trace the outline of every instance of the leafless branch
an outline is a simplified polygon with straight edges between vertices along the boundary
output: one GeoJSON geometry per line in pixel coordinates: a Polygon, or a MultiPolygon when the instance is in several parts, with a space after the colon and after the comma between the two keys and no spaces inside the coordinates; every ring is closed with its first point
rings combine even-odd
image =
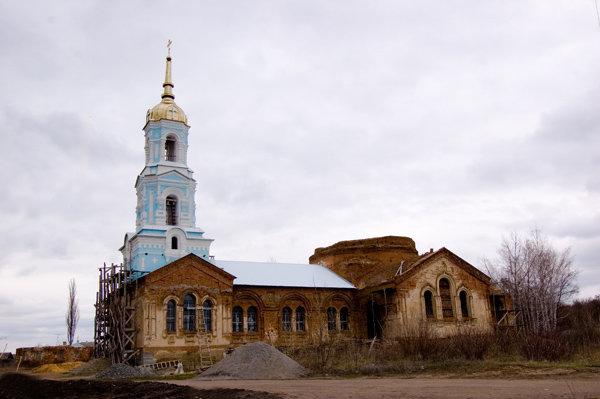
{"type": "Polygon", "coordinates": [[[573,266],[570,249],[559,251],[554,248],[540,230],[534,229],[526,239],[512,233],[510,238],[504,239],[498,252],[499,258],[495,262],[485,261],[486,266],[502,289],[511,295],[515,305],[520,311],[524,326],[528,332],[536,334],[546,334],[554,331],[557,324],[557,310],[560,304],[570,299],[578,291],[575,283],[577,274],[573,266]]]}

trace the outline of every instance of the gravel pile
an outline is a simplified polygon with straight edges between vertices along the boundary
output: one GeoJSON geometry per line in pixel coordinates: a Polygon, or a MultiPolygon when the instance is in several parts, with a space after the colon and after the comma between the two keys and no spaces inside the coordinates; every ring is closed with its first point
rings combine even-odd
{"type": "Polygon", "coordinates": [[[110,367],[111,363],[110,359],[106,358],[95,358],[73,369],[69,373],[70,375],[79,376],[94,375],[110,367]]]}
{"type": "Polygon", "coordinates": [[[125,379],[136,378],[155,375],[154,374],[153,370],[146,368],[136,368],[123,363],[120,363],[112,365],[108,368],[96,374],[95,378],[100,379],[112,380],[125,379]]]}
{"type": "Polygon", "coordinates": [[[238,379],[293,379],[301,377],[307,374],[308,370],[295,361],[272,346],[262,342],[257,342],[244,345],[236,349],[229,355],[202,373],[199,378],[214,378],[216,377],[238,379]]]}

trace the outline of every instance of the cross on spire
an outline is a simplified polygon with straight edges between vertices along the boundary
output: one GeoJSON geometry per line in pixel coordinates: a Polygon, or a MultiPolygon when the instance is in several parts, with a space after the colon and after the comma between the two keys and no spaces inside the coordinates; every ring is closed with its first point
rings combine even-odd
{"type": "Polygon", "coordinates": [[[163,84],[163,92],[162,96],[163,101],[173,101],[174,97],[172,90],[174,86],[171,79],[171,49],[172,41],[168,39],[167,46],[168,54],[166,58],[165,80],[163,84]]]}

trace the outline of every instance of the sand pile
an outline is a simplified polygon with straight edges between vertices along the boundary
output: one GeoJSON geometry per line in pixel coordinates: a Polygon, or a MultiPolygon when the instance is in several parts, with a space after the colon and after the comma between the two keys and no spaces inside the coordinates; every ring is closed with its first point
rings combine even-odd
{"type": "Polygon", "coordinates": [[[70,371],[75,368],[79,367],[83,362],[66,362],[64,363],[60,363],[46,364],[36,367],[32,371],[36,373],[66,373],[70,371]]]}
{"type": "Polygon", "coordinates": [[[272,346],[262,342],[257,342],[244,345],[236,349],[228,356],[208,369],[200,375],[200,378],[212,378],[217,377],[239,379],[293,379],[301,377],[307,374],[308,370],[295,361],[272,346]]]}

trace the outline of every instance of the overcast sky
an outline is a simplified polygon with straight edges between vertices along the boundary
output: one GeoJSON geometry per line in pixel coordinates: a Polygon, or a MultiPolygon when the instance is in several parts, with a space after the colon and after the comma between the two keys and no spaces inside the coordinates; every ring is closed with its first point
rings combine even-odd
{"type": "Polygon", "coordinates": [[[557,248],[572,247],[582,298],[600,294],[600,109],[600,28],[593,0],[513,1],[277,1],[119,2],[115,1],[21,2],[0,0],[0,131],[1,135],[0,180],[4,187],[0,200],[0,349],[64,341],[67,280],[74,276],[79,286],[81,317],[78,338],[91,341],[97,269],[104,262],[121,262],[118,250],[125,232],[134,229],[136,199],[133,184],[144,163],[143,128],[146,110],[160,100],[166,41],[172,38],[174,91],[191,124],[188,161],[197,181],[197,224],[214,240],[211,253],[220,259],[293,262],[307,262],[315,248],[344,240],[386,235],[412,236],[420,252],[445,246],[478,267],[483,257],[493,258],[504,235],[540,227],[557,248]]]}

